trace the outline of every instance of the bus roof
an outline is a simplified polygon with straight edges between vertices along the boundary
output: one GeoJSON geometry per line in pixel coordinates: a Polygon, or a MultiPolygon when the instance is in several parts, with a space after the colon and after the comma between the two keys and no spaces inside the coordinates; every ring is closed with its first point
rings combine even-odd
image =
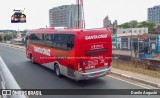
{"type": "Polygon", "coordinates": [[[37,33],[45,33],[43,32],[48,33],[49,33],[49,34],[54,32],[58,33],[74,33],[75,34],[79,32],[87,31],[100,30],[107,30],[105,29],[109,30],[109,28],[101,28],[87,29],[81,29],[69,28],[57,29],[53,27],[49,28],[42,28],[31,30],[27,32],[28,34],[37,33]],[[64,32],[64,31],[65,31],[66,32],[64,32]]]}

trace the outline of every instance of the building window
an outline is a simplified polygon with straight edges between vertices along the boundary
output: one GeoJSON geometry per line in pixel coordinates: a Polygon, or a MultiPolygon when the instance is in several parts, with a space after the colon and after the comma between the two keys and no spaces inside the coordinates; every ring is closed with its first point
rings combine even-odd
{"type": "Polygon", "coordinates": [[[139,34],[142,34],[142,32],[143,31],[139,30],[139,34]]]}
{"type": "Polygon", "coordinates": [[[132,33],[132,30],[128,31],[131,33],[132,33]]]}
{"type": "Polygon", "coordinates": [[[128,48],[128,43],[127,42],[123,42],[122,44],[122,48],[128,48]]]}

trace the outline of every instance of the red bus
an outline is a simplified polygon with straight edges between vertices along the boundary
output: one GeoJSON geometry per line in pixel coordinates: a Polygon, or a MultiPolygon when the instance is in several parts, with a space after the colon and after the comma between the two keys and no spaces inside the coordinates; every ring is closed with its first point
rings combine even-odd
{"type": "Polygon", "coordinates": [[[26,45],[26,54],[27,58],[31,60],[32,63],[37,63],[45,66],[55,71],[55,74],[59,77],[63,75],[76,80],[86,80],[103,76],[109,74],[111,67],[112,43],[111,34],[109,29],[108,28],[98,29],[83,29],[71,29],[63,28],[65,29],[47,28],[42,28],[40,29],[32,30],[27,32],[26,45]]]}

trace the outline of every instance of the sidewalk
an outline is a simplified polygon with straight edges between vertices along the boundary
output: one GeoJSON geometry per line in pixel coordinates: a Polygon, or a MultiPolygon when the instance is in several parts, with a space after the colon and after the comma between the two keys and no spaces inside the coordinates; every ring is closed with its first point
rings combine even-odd
{"type": "Polygon", "coordinates": [[[12,44],[1,43],[0,41],[0,45],[4,45],[10,47],[21,49],[25,49],[25,47],[24,46],[20,46],[12,44]]]}
{"type": "Polygon", "coordinates": [[[160,88],[160,79],[148,76],[136,73],[127,71],[121,70],[114,68],[111,69],[111,74],[119,76],[126,78],[130,78],[129,79],[144,83],[145,84],[146,84],[156,87],[160,88]]]}

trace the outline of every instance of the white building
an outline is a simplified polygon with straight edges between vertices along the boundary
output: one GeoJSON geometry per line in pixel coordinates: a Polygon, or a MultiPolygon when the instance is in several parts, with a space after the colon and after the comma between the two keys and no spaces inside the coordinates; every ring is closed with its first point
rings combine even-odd
{"type": "Polygon", "coordinates": [[[125,28],[127,29],[122,28],[118,28],[116,34],[114,34],[115,37],[117,33],[117,37],[124,36],[138,35],[142,35],[147,33],[148,35],[148,27],[145,27],[141,28],[125,28]]]}
{"type": "Polygon", "coordinates": [[[85,24],[84,22],[85,22],[84,20],[83,7],[81,4],[79,8],[79,14],[78,11],[78,6],[73,4],[71,5],[64,5],[56,7],[53,8],[49,10],[49,19],[50,27],[63,27],[74,28],[78,28],[78,21],[79,23],[79,28],[84,28],[85,24]]]}
{"type": "Polygon", "coordinates": [[[18,38],[22,38],[22,33],[20,32],[18,32],[16,36],[18,38]]]}

